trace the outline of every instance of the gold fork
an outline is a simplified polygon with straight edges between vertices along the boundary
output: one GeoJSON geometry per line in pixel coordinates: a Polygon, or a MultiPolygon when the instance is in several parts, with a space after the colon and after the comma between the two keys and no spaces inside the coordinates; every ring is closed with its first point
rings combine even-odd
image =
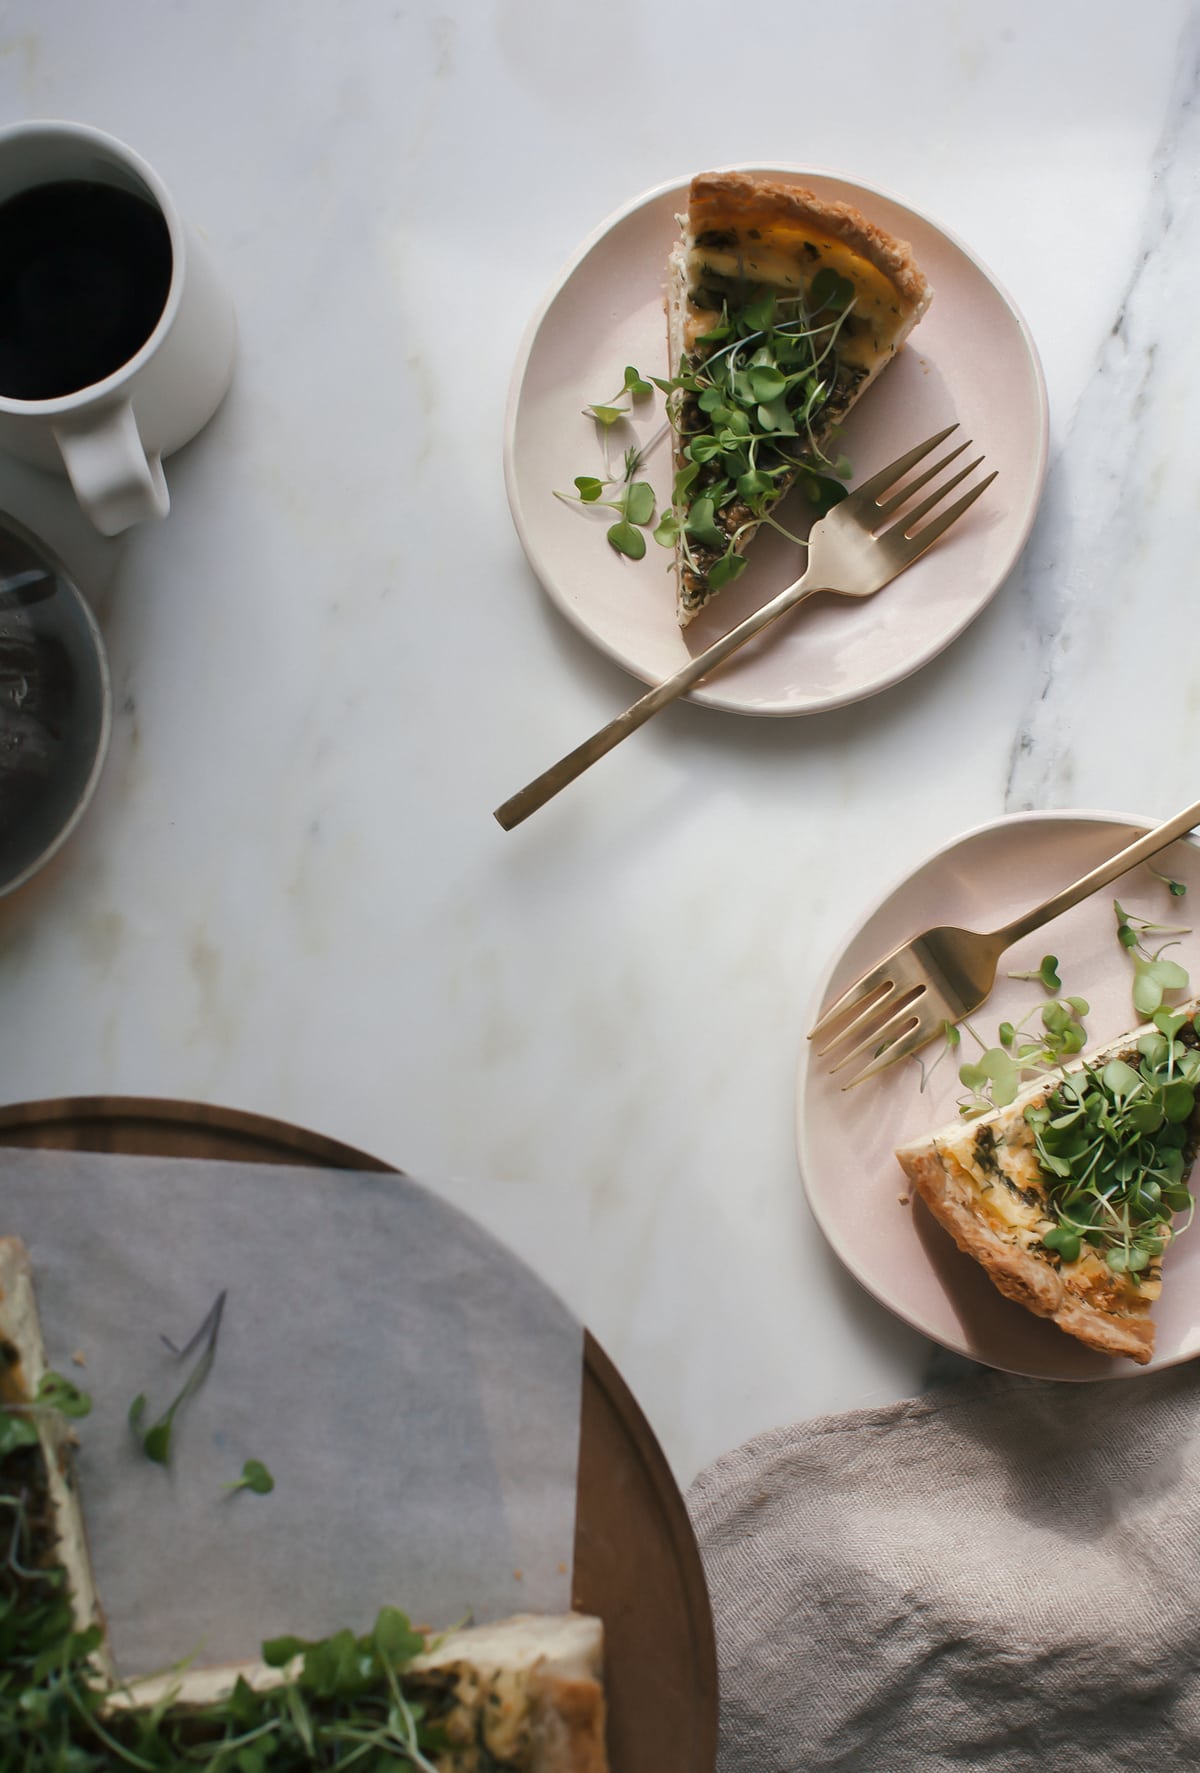
{"type": "Polygon", "coordinates": [[[947,1022],[956,1023],[984,1002],[994,985],[999,957],[1009,947],[1200,824],[1200,803],[1196,803],[1135,841],[1079,879],[999,929],[984,934],[945,925],[932,928],[899,945],[846,990],[820,1017],[807,1038],[822,1043],[816,1050],[821,1057],[845,1047],[830,1069],[835,1073],[870,1051],[874,1058],[842,1087],[848,1089],[913,1053],[941,1033],[947,1022]]]}
{"type": "Polygon", "coordinates": [[[813,526],[808,539],[808,563],[804,576],[773,598],[496,809],[494,816],[505,830],[512,829],[663,708],[717,668],[758,633],[821,589],[856,598],[870,596],[892,580],[949,529],[996,477],[992,472],[919,530],[909,532],[984,460],[980,455],[877,535],[876,529],[970,446],[964,442],[903,486],[903,478],[958,428],[952,424],[912,449],[860,485],[813,526]]]}

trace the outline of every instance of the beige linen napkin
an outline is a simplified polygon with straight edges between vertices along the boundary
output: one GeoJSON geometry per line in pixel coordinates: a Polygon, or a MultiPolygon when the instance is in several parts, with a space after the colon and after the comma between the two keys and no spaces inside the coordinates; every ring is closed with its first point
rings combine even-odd
{"type": "Polygon", "coordinates": [[[1186,1365],[1157,1374],[1085,1385],[1037,1383],[991,1373],[962,1380],[905,1403],[770,1431],[714,1463],[697,1478],[688,1498],[712,1594],[721,1674],[720,1773],[934,1773],[944,1768],[1043,1773],[1200,1767],[1200,1366],[1186,1365]]]}

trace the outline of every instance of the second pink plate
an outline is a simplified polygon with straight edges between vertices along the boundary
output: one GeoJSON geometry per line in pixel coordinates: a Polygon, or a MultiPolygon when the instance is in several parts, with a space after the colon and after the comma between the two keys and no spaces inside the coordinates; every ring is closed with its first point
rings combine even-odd
{"type": "MultiPolygon", "coordinates": [[[[956,1119],[962,1091],[957,1064],[981,1050],[965,1028],[959,1055],[947,1054],[921,1085],[942,1043],[846,1092],[808,1046],[800,1059],[797,1095],[797,1140],[802,1179],[812,1211],[839,1259],[880,1302],[931,1339],[986,1365],[1034,1377],[1069,1380],[1133,1376],[1200,1355],[1200,1221],[1183,1235],[1164,1261],[1162,1298],[1156,1306],[1157,1348],[1149,1368],[1101,1356],[999,1295],[976,1262],[961,1254],[918,1199],[912,1201],[894,1149],[956,1119]]],[[[995,928],[1112,855],[1150,823],[1102,813],[1034,813],[1011,816],[968,833],[937,853],[893,889],[853,934],[820,988],[809,1019],[893,947],[926,927],[942,923],[981,930],[995,928]]],[[[1189,925],[1200,897],[1200,849],[1183,840],[1162,853],[1153,866],[1187,885],[1187,895],[1175,898],[1144,864],[1025,940],[1004,956],[994,992],[968,1022],[992,1046],[1001,1020],[1017,1023],[1045,998],[1040,985],[1008,978],[1008,972],[1036,969],[1045,953],[1056,955],[1064,993],[1086,998],[1089,1045],[1113,1039],[1139,1022],[1131,1003],[1132,965],[1117,940],[1113,902],[1164,925],[1189,925]]],[[[1200,991],[1199,932],[1186,934],[1169,953],[1190,971],[1194,991],[1200,991]]]]}
{"type": "MultiPolygon", "coordinates": [[[[977,616],[1009,574],[1027,538],[1041,492],[1047,456],[1046,396],[1041,367],[1026,324],[990,273],[959,240],[896,198],[830,173],[787,167],[758,169],[853,205],[891,233],[908,240],[933,289],[933,304],[897,360],[849,417],[839,441],[858,480],[955,420],[1000,476],[960,526],[917,564],[865,604],[825,596],[754,644],[691,697],[710,706],[753,715],[799,715],[850,704],[900,681],[938,654],[977,616]]],[[[802,549],[775,532],[759,534],[749,570],[683,633],[676,624],[670,555],[648,536],[647,558],[635,563],[614,553],[603,534],[614,513],[563,504],[554,491],[572,493],[575,476],[602,474],[596,427],[581,409],[616,395],[627,364],[647,375],[667,375],[663,289],[665,262],[687,201],[687,182],[672,182],[637,198],[590,235],[559,278],[526,335],[514,373],[506,421],[505,470],[510,507],[526,555],[552,601],[594,643],[645,682],[658,682],[803,571],[802,549]]],[[[662,506],[671,486],[670,448],[663,430],[663,399],[657,393],[612,433],[612,458],[619,464],[625,447],[651,443],[644,470],[662,506]]]]}

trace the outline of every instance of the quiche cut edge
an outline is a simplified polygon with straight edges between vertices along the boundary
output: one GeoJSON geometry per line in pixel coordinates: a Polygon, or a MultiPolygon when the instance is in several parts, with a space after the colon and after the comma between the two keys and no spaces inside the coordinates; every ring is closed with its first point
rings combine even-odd
{"type": "MultiPolygon", "coordinates": [[[[857,258],[885,278],[896,298],[896,321],[889,324],[886,341],[878,345],[849,395],[824,416],[817,438],[822,442],[890,362],[930,305],[933,293],[907,242],[894,237],[843,201],[823,199],[801,186],[751,174],[710,172],[696,175],[691,182],[687,215],[680,216],[681,237],[668,256],[665,301],[667,315],[669,375],[677,376],[700,335],[718,316],[690,301],[697,240],[712,230],[758,231],[769,238],[773,230],[816,235],[838,255],[849,255],[838,268],[848,269],[857,258]]],[[[677,541],[675,552],[677,618],[683,628],[720,593],[704,584],[688,591],[682,549],[677,541]]],[[[735,552],[743,554],[757,532],[757,524],[737,542],[735,552]]],[[[686,464],[677,432],[674,465],[677,470],[686,464]]],[[[765,273],[760,280],[763,287],[785,287],[765,273]]],[[[796,476],[771,508],[776,510],[796,476]]]]}
{"type": "MultiPolygon", "coordinates": [[[[976,1260],[1001,1294],[1098,1352],[1147,1364],[1154,1354],[1156,1328],[1150,1311],[1162,1287],[1157,1263],[1140,1286],[1127,1276],[1114,1276],[1097,1252],[1085,1245],[1077,1262],[1065,1263],[1043,1248],[1038,1224],[1049,1230],[1053,1218],[1032,1208],[1000,1227],[979,1181],[959,1156],[984,1131],[1017,1130],[1022,1150],[1033,1146],[1023,1135],[1025,1108],[1051,1096],[1062,1078],[1059,1074],[1027,1083],[1011,1104],[967,1122],[958,1120],[896,1150],[897,1160],[931,1213],[963,1253],[976,1260]]],[[[1118,1057],[1138,1059],[1137,1040],[1157,1030],[1147,1022],[1107,1043],[1087,1050],[1061,1070],[1068,1077],[1118,1057]]],[[[1200,1011],[1200,998],[1177,1007],[1191,1017],[1200,1011]]]]}
{"type": "MultiPolygon", "coordinates": [[[[430,1646],[402,1670],[405,1686],[449,1689],[453,1701],[445,1716],[448,1748],[434,1758],[440,1773],[470,1773],[486,1763],[510,1773],[610,1773],[605,1743],[604,1626],[597,1616],[573,1612],[559,1615],[524,1614],[430,1638],[430,1646]],[[490,1762],[479,1761],[481,1728],[490,1762]]],[[[104,1710],[111,1714],[166,1705],[199,1710],[230,1696],[240,1677],[257,1692],[284,1685],[298,1674],[301,1658],[280,1669],[259,1661],[189,1669],[122,1682],[116,1676],[100,1599],[95,1583],[73,1463],[71,1427],[55,1412],[37,1418],[58,1564],[65,1574],[76,1631],[99,1625],[104,1635],[92,1662],[105,1689],[104,1710]]],[[[47,1366],[29,1254],[20,1238],[0,1235],[0,1403],[27,1403],[35,1393],[47,1366]]]]}

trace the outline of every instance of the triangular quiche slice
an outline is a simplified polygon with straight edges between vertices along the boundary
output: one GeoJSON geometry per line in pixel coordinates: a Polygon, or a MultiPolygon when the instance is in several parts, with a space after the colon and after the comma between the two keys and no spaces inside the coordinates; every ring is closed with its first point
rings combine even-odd
{"type": "MultiPolygon", "coordinates": [[[[221,1742],[231,1734],[271,1735],[270,1717],[298,1709],[313,1721],[347,1703],[307,1684],[302,1654],[279,1666],[262,1662],[176,1671],[119,1685],[93,1576],[74,1466],[70,1425],[55,1409],[31,1408],[47,1370],[28,1253],[17,1238],[0,1237],[0,1510],[5,1516],[0,1564],[0,1617],[11,1621],[0,1643],[0,1689],[25,1680],[30,1732],[43,1731],[49,1710],[73,1716],[60,1690],[78,1679],[99,1703],[79,1711],[78,1741],[93,1751],[102,1734],[125,1745],[113,1766],[148,1765],[130,1746],[142,1743],[142,1720],[154,1720],[156,1750],[184,1755],[175,1765],[233,1768],[221,1742]],[[264,1721],[250,1722],[261,1703],[264,1721]]],[[[587,1614],[528,1614],[427,1639],[424,1649],[395,1666],[392,1688],[430,1721],[437,1744],[420,1764],[453,1773],[607,1773],[602,1621],[587,1614]]],[[[386,1716],[391,1697],[380,1676],[379,1710],[386,1716]]],[[[65,1768],[74,1750],[63,1734],[59,1743],[65,1768]]],[[[389,1750],[397,1766],[414,1764],[396,1747],[389,1750]]],[[[334,1765],[319,1744],[313,1765],[334,1765]]],[[[22,1754],[25,1743],[6,1735],[11,1752],[22,1754]]]]}
{"type": "Polygon", "coordinates": [[[897,1150],[899,1164],[931,1212],[963,1252],[977,1260],[1000,1293],[1101,1353],[1148,1363],[1154,1353],[1155,1325],[1150,1313],[1162,1290],[1161,1255],[1193,1208],[1187,1182],[1200,1140],[1200,1039],[1195,1024],[1199,1001],[1169,1013],[1179,1028],[1143,1025],[1022,1088],[1010,1105],[965,1122],[961,1119],[897,1150]]]}
{"type": "Polygon", "coordinates": [[[670,378],[678,383],[669,402],[675,433],[675,477],[672,506],[676,523],[677,614],[684,626],[745,567],[744,552],[760,524],[800,478],[806,482],[818,512],[841,495],[825,446],[833,430],[895,354],[930,303],[931,291],[906,242],[894,238],[846,203],[826,200],[799,186],[750,174],[709,172],[693,178],[681,237],[668,259],[667,304],[670,378]]]}

